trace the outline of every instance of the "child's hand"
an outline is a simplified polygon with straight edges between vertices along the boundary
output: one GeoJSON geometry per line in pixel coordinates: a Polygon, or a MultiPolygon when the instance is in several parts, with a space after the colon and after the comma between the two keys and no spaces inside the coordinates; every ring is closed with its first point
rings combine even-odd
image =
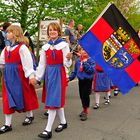
{"type": "Polygon", "coordinates": [[[30,80],[29,78],[29,84],[33,85],[34,87],[37,83],[37,80],[35,78],[31,78],[30,80]]]}
{"type": "Polygon", "coordinates": [[[70,51],[66,56],[66,57],[69,61],[72,57],[72,53],[70,51]]]}
{"type": "Polygon", "coordinates": [[[86,62],[87,60],[87,58],[86,58],[82,60],[82,62],[86,62]]]}
{"type": "Polygon", "coordinates": [[[82,55],[78,52],[74,51],[73,50],[73,54],[78,56],[79,57],[82,55]]]}
{"type": "Polygon", "coordinates": [[[68,83],[70,81],[68,77],[67,80],[68,83]]]}

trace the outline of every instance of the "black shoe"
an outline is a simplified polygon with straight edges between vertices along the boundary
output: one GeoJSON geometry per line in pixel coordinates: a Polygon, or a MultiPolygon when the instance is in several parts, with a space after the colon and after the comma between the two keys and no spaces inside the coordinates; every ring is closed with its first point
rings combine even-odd
{"type": "Polygon", "coordinates": [[[107,99],[104,104],[106,105],[110,104],[110,100],[108,99],[107,99]]]}
{"type": "Polygon", "coordinates": [[[119,93],[114,93],[114,96],[118,96],[119,93]]]}
{"type": "Polygon", "coordinates": [[[67,128],[67,123],[65,124],[59,124],[57,128],[56,127],[55,132],[59,132],[64,131],[62,130],[67,128]]]}
{"type": "Polygon", "coordinates": [[[21,124],[24,125],[30,125],[34,119],[34,117],[26,117],[23,123],[21,124]]]}
{"type": "Polygon", "coordinates": [[[135,86],[139,86],[138,82],[135,86]]]}
{"type": "Polygon", "coordinates": [[[114,96],[118,96],[118,95],[120,91],[121,90],[115,89],[114,92],[114,96]]]}
{"type": "Polygon", "coordinates": [[[45,130],[43,132],[38,135],[38,137],[43,138],[47,139],[46,140],[51,138],[52,136],[52,132],[49,132],[45,130]]]}
{"type": "Polygon", "coordinates": [[[79,115],[79,117],[83,117],[82,116],[84,112],[82,111],[79,115]]]}
{"type": "Polygon", "coordinates": [[[45,112],[44,115],[48,117],[49,113],[48,115],[48,112],[45,112]]]}
{"type": "MultiPolygon", "coordinates": [[[[104,97],[105,101],[107,98],[105,95],[104,97]]],[[[111,96],[111,94],[109,97],[110,100],[111,96]]]]}
{"type": "Polygon", "coordinates": [[[0,134],[7,133],[5,132],[12,131],[12,126],[3,125],[0,129],[0,134]]]}
{"type": "Polygon", "coordinates": [[[96,103],[93,107],[93,109],[99,109],[99,107],[100,107],[98,103],[96,103]]]}
{"type": "Polygon", "coordinates": [[[84,113],[84,111],[80,119],[82,121],[86,121],[87,119],[87,113],[84,113]]]}

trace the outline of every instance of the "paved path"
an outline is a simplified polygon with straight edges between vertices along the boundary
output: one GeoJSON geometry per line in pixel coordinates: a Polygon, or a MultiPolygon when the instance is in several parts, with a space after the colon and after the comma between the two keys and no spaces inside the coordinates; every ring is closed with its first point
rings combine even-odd
{"type": "MultiPolygon", "coordinates": [[[[103,94],[102,93],[101,104],[101,108],[98,110],[93,110],[92,107],[94,100],[93,95],[91,95],[91,105],[89,117],[87,121],[83,122],[79,120],[78,115],[81,111],[81,105],[80,100],[78,94],[77,86],[77,82],[70,82],[69,85],[67,92],[66,106],[65,107],[66,116],[68,123],[68,129],[64,130],[62,133],[58,133],[54,132],[54,128],[58,125],[58,119],[57,117],[53,126],[53,135],[52,140],[140,140],[140,86],[138,87],[133,88],[133,90],[128,94],[124,96],[120,95],[116,97],[112,97],[111,100],[111,104],[109,105],[105,105],[103,104],[104,100],[103,98],[103,94]]],[[[15,113],[13,117],[13,131],[6,134],[4,134],[0,135],[0,140],[42,140],[36,136],[40,133],[45,127],[47,120],[45,116],[43,115],[44,111],[43,107],[44,108],[42,103],[40,103],[40,107],[39,109],[35,111],[35,119],[33,124],[29,126],[22,126],[21,124],[24,118],[24,114],[15,113]]],[[[0,107],[0,125],[3,125],[4,118],[3,117],[1,106],[0,107]]],[[[39,90],[38,89],[38,94],[39,100],[40,102],[41,94],[39,90]]]]}

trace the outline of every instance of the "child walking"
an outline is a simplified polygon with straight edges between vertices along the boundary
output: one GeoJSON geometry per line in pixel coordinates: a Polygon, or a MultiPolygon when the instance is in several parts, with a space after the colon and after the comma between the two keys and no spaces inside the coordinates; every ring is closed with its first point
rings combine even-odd
{"type": "Polygon", "coordinates": [[[48,139],[52,137],[52,126],[57,113],[59,117],[60,121],[60,123],[56,129],[55,130],[56,132],[60,132],[64,130],[63,129],[67,128],[67,123],[64,112],[65,98],[66,88],[67,84],[65,66],[70,67],[72,63],[72,62],[69,56],[70,51],[69,48],[68,44],[60,38],[61,36],[61,29],[58,23],[53,22],[48,25],[47,34],[48,35],[50,39],[48,43],[42,47],[42,52],[41,50],[39,65],[37,68],[36,74],[36,78],[39,82],[41,80],[44,75],[43,99],[45,104],[45,107],[48,111],[48,122],[46,127],[44,131],[38,135],[40,138],[44,138],[48,139]]]}
{"type": "Polygon", "coordinates": [[[4,69],[2,81],[2,94],[3,112],[5,116],[5,123],[0,129],[0,134],[2,134],[12,130],[12,115],[15,111],[20,112],[26,112],[26,117],[23,123],[21,124],[26,125],[27,125],[31,124],[34,119],[34,116],[32,110],[34,110],[38,108],[38,102],[35,90],[35,88],[30,84],[34,78],[35,73],[33,69],[33,63],[30,52],[26,46],[24,44],[24,38],[22,29],[18,26],[14,25],[12,25],[8,27],[7,31],[7,35],[8,41],[9,39],[11,43],[10,47],[5,47],[2,52],[1,55],[1,59],[3,60],[4,64],[4,69]]]}
{"type": "Polygon", "coordinates": [[[110,103],[110,99],[109,99],[111,95],[110,93],[111,87],[111,81],[108,77],[103,71],[99,65],[97,63],[96,65],[96,71],[94,75],[93,84],[93,90],[95,93],[95,102],[96,102],[94,106],[93,105],[93,109],[97,109],[101,106],[99,106],[100,102],[100,92],[105,92],[106,94],[104,100],[105,98],[105,103],[103,104],[108,105],[110,103]]]}
{"type": "Polygon", "coordinates": [[[92,83],[94,70],[95,65],[94,62],[82,48],[80,46],[78,53],[79,51],[79,59],[78,57],[75,63],[74,69],[70,76],[69,77],[69,81],[73,80],[77,75],[78,80],[79,90],[79,94],[81,101],[83,109],[81,113],[80,112],[79,116],[81,120],[82,121],[83,121],[87,120],[88,110],[90,103],[90,98],[89,96],[91,92],[92,83]]]}

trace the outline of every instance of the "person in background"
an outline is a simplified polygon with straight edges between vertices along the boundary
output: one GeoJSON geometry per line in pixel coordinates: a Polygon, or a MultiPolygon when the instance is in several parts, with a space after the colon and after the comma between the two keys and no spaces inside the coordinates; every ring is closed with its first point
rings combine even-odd
{"type": "Polygon", "coordinates": [[[75,23],[73,19],[71,19],[68,23],[68,25],[66,29],[65,30],[66,42],[69,43],[70,49],[70,50],[74,55],[72,55],[72,68],[74,65],[75,61],[77,57],[75,54],[75,53],[72,52],[77,52],[77,48],[78,44],[77,46],[77,40],[75,32],[74,25],[75,23]]]}
{"type": "Polygon", "coordinates": [[[37,64],[36,59],[33,53],[31,46],[29,46],[29,39],[25,36],[24,35],[25,39],[24,37],[25,41],[25,45],[28,47],[32,57],[33,62],[33,66],[34,70],[36,70],[37,64]]]}
{"type": "Polygon", "coordinates": [[[75,33],[74,24],[75,24],[73,19],[71,19],[68,23],[68,25],[66,29],[65,30],[66,41],[70,44],[70,48],[73,49],[73,46],[77,44],[77,39],[76,41],[75,33]]]}
{"type": "Polygon", "coordinates": [[[7,28],[12,24],[8,22],[5,22],[2,26],[2,30],[0,32],[0,50],[2,51],[3,50],[5,46],[10,46],[10,42],[7,38],[6,36],[7,32],[7,30],[6,32],[7,28]]]}
{"type": "Polygon", "coordinates": [[[34,83],[35,72],[33,68],[33,63],[31,55],[29,50],[25,44],[25,38],[22,31],[21,27],[14,25],[10,25],[7,29],[7,38],[10,42],[11,46],[6,46],[3,50],[0,58],[3,60],[4,64],[4,69],[2,83],[2,96],[3,112],[5,116],[5,123],[0,129],[0,134],[2,134],[8,132],[12,130],[12,117],[14,112],[16,111],[20,113],[21,112],[26,112],[26,116],[25,119],[22,124],[25,125],[30,125],[34,119],[33,110],[37,109],[38,107],[38,101],[34,86],[30,85],[34,83]]]}
{"type": "Polygon", "coordinates": [[[29,42],[30,49],[32,53],[34,56],[35,58],[34,51],[35,46],[32,40],[28,31],[26,29],[24,32],[24,36],[26,36],[28,38],[29,42]]]}
{"type": "Polygon", "coordinates": [[[78,24],[75,32],[77,40],[77,41],[82,37],[83,33],[83,25],[82,24],[78,24]]]}
{"type": "Polygon", "coordinates": [[[69,77],[69,81],[72,81],[77,75],[78,81],[79,90],[79,94],[81,101],[83,110],[82,111],[79,115],[81,121],[83,121],[87,120],[88,112],[89,114],[90,97],[92,84],[94,71],[95,66],[94,62],[88,55],[80,46],[78,49],[78,51],[79,57],[77,59],[75,63],[74,69],[73,70],[70,76],[69,77]]]}
{"type": "Polygon", "coordinates": [[[43,46],[40,55],[40,59],[39,64],[36,71],[36,77],[37,81],[39,81],[44,77],[43,95],[42,99],[45,104],[45,107],[48,111],[48,121],[46,127],[44,131],[38,135],[38,137],[48,139],[52,137],[52,126],[54,122],[55,116],[56,118],[56,112],[58,115],[60,120],[60,124],[58,126],[55,130],[56,132],[60,132],[67,128],[67,122],[65,116],[64,110],[65,100],[66,87],[67,85],[66,73],[65,66],[70,67],[72,62],[70,58],[70,52],[68,43],[67,43],[62,39],[61,38],[61,29],[59,24],[55,22],[53,22],[48,25],[47,31],[47,35],[48,35],[50,39],[48,43],[43,46]]]}
{"type": "Polygon", "coordinates": [[[3,27],[1,23],[0,25],[0,31],[4,30],[3,29],[3,27]]]}

